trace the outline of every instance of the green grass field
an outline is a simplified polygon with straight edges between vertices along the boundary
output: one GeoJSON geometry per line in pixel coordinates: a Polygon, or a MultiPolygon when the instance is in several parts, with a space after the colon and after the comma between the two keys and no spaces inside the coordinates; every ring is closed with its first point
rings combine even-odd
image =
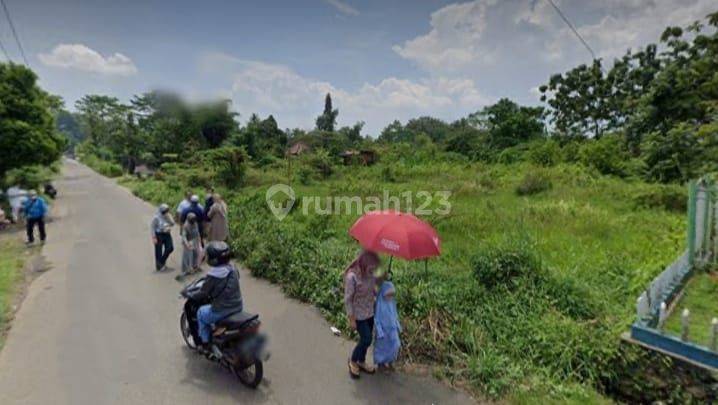
{"type": "Polygon", "coordinates": [[[701,345],[709,346],[710,342],[710,336],[711,322],[712,318],[718,318],[718,276],[714,273],[699,273],[690,279],[683,291],[682,297],[671,314],[666,322],[665,331],[676,336],[681,336],[681,314],[685,308],[690,311],[689,322],[689,340],[701,345]]]}
{"type": "MultiPolygon", "coordinates": [[[[22,279],[22,269],[25,261],[24,248],[20,240],[9,235],[0,235],[0,331],[6,330],[8,318],[13,300],[19,284],[22,279]]],[[[2,346],[3,340],[3,336],[0,332],[0,347],[2,346]]]]}
{"type": "MultiPolygon", "coordinates": [[[[612,384],[626,376],[628,368],[639,356],[620,346],[619,337],[633,321],[635,299],[646,285],[684,250],[685,213],[668,205],[662,208],[663,194],[685,194],[683,189],[597,175],[573,164],[544,168],[528,164],[494,165],[450,161],[413,164],[386,158],[387,163],[368,167],[340,167],[327,179],[301,177],[298,163],[291,181],[299,200],[306,196],[382,196],[385,190],[396,197],[407,191],[451,191],[449,214],[422,217],[436,227],[442,239],[442,257],[430,261],[428,274],[424,274],[422,264],[394,261],[395,280],[405,329],[403,339],[405,359],[439,365],[438,374],[489,397],[510,397],[519,402],[536,395],[554,400],[602,401],[595,391],[611,390],[612,384]],[[517,188],[533,182],[537,176],[546,182],[535,194],[517,193],[517,188]]],[[[288,295],[317,305],[329,320],[342,328],[346,323],[341,306],[341,272],[359,248],[346,232],[360,214],[304,215],[300,202],[281,223],[270,215],[264,201],[265,190],[274,183],[287,183],[286,167],[279,163],[275,167],[249,169],[243,189],[219,190],[229,198],[234,250],[253,273],[281,284],[288,295]]],[[[186,173],[163,173],[160,181],[125,178],[121,181],[143,199],[176,204],[186,187],[202,193],[202,181],[191,181],[186,173]]]]}

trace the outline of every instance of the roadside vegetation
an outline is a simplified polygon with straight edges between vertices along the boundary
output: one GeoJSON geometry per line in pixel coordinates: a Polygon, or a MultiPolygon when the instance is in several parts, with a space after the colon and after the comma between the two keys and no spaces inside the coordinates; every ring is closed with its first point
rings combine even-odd
{"type": "Polygon", "coordinates": [[[12,312],[12,305],[19,287],[23,279],[23,268],[26,256],[25,250],[20,239],[8,235],[0,237],[0,348],[2,348],[5,331],[9,326],[9,322],[12,312]]]}
{"type": "MultiPolygon", "coordinates": [[[[439,365],[438,374],[493,398],[521,392],[546,392],[556,398],[593,398],[595,386],[607,390],[621,378],[627,378],[624,366],[640,367],[630,356],[641,356],[619,345],[619,335],[628,328],[634,315],[633,301],[653,276],[682,252],[684,240],[684,215],[661,208],[643,208],[639,201],[645,193],[661,194],[662,186],[598,175],[576,164],[562,164],[544,169],[527,162],[507,165],[448,160],[407,163],[416,157],[416,149],[406,155],[392,147],[382,151],[383,162],[370,167],[334,166],[332,177],[302,185],[296,173],[291,182],[299,201],[281,223],[268,210],[263,192],[274,183],[287,181],[285,164],[259,168],[249,166],[242,189],[228,188],[220,191],[228,196],[233,239],[232,246],[240,260],[256,275],[281,284],[288,295],[317,305],[332,323],[346,330],[341,295],[341,273],[359,247],[346,233],[359,214],[303,215],[302,196],[379,196],[386,190],[395,197],[406,191],[450,190],[451,214],[427,218],[441,234],[443,256],[430,262],[426,274],[422,263],[394,261],[395,280],[400,296],[398,301],[405,326],[403,354],[406,360],[439,365]],[[538,170],[554,184],[550,189],[526,197],[516,194],[527,176],[538,170]],[[384,172],[395,171],[390,181],[381,179],[384,172]]],[[[179,201],[185,188],[198,190],[215,182],[211,175],[196,184],[185,181],[193,176],[172,165],[170,170],[163,169],[151,180],[123,177],[122,182],[141,197],[157,203],[179,201]]],[[[296,162],[297,173],[314,168],[307,162],[296,162]]]]}
{"type": "MultiPolygon", "coordinates": [[[[635,49],[609,65],[600,60],[554,75],[540,89],[545,106],[522,106],[504,98],[452,123],[428,116],[390,124],[379,134],[362,134],[363,123],[338,127],[338,112],[328,94],[314,130],[280,129],[275,118],[252,115],[240,126],[228,102],[189,104],[176,95],[156,91],[138,95],[126,104],[111,96],[86,95],[71,114],[41,97],[80,159],[106,176],[132,174],[140,164],[152,169],[153,175],[146,179],[125,175],[120,181],[144,200],[177,204],[185,191],[215,187],[229,202],[233,252],[254,274],[280,284],[288,295],[316,305],[332,323],[347,330],[341,302],[341,273],[358,249],[345,232],[361,213],[341,211],[322,198],[327,196],[400,197],[407,193],[450,191],[451,213],[424,216],[441,234],[443,255],[423,268],[422,263],[393,262],[399,305],[405,327],[402,354],[405,360],[436,365],[436,373],[483,396],[525,402],[541,397],[550,402],[601,402],[607,397],[632,402],[697,400],[674,373],[671,361],[620,343],[620,335],[632,323],[635,299],[651,279],[684,250],[686,191],[682,183],[713,171],[718,160],[718,12],[686,28],[668,27],[658,43],[635,49]],[[264,198],[268,186],[278,183],[291,184],[298,198],[287,218],[280,222],[270,213],[264,198]],[[320,196],[323,209],[336,215],[304,214],[303,197],[320,196]]],[[[37,157],[28,157],[0,167],[1,175],[31,162],[41,164],[37,157]]],[[[15,128],[0,120],[0,132],[15,128]]],[[[436,208],[436,198],[425,207],[436,208]]]]}

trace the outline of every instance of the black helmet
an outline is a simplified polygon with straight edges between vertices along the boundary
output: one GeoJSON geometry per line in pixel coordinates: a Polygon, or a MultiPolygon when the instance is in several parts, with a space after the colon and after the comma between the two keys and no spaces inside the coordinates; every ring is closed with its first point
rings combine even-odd
{"type": "Polygon", "coordinates": [[[214,267],[224,265],[229,263],[230,257],[230,249],[227,243],[220,241],[213,241],[208,244],[206,249],[207,259],[209,265],[214,267]]]}

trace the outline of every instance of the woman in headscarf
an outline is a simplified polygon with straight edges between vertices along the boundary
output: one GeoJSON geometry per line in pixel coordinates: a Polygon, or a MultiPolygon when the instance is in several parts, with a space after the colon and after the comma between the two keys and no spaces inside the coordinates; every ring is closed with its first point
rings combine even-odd
{"type": "Polygon", "coordinates": [[[227,206],[226,204],[219,194],[214,194],[212,198],[212,204],[207,214],[209,225],[208,239],[210,242],[215,241],[227,241],[229,234],[227,215],[227,206]]]}
{"type": "Polygon", "coordinates": [[[370,374],[375,371],[374,367],[366,363],[366,354],[372,340],[374,321],[374,297],[375,281],[373,272],[381,263],[376,253],[368,251],[362,251],[359,255],[346,269],[344,273],[344,302],[351,329],[357,330],[360,338],[352,353],[348,363],[351,378],[359,378],[359,372],[362,371],[370,374]]]}
{"type": "Polygon", "coordinates": [[[393,283],[387,279],[386,273],[378,269],[375,273],[378,285],[380,285],[376,300],[375,313],[374,318],[375,324],[376,338],[374,342],[374,362],[380,370],[391,370],[398,356],[401,344],[399,336],[401,329],[395,299],[395,291],[393,283]]]}
{"type": "Polygon", "coordinates": [[[199,261],[201,245],[200,235],[197,218],[195,214],[191,212],[187,214],[186,220],[181,228],[181,236],[183,248],[182,259],[182,273],[176,277],[179,281],[185,276],[197,270],[199,265],[199,261]]]}

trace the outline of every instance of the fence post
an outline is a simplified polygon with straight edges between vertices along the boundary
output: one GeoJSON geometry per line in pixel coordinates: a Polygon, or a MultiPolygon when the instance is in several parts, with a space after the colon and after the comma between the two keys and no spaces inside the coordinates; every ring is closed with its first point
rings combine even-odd
{"type": "Polygon", "coordinates": [[[664,326],[666,318],[667,306],[665,302],[661,302],[659,310],[658,330],[662,333],[664,332],[664,326]]]}
{"type": "Polygon", "coordinates": [[[705,178],[702,182],[702,187],[704,199],[704,208],[703,223],[702,225],[703,231],[701,243],[701,252],[703,259],[707,259],[707,254],[709,247],[710,223],[712,219],[710,215],[711,195],[710,188],[710,184],[705,178]]]}
{"type": "Polygon", "coordinates": [[[689,322],[690,312],[687,308],[685,309],[684,309],[681,315],[681,340],[684,341],[688,341],[689,335],[689,322]]]}
{"type": "Polygon", "coordinates": [[[696,220],[695,216],[696,212],[696,183],[692,181],[689,183],[688,216],[688,238],[687,242],[689,253],[688,259],[690,267],[692,268],[694,264],[696,231],[696,220]]]}
{"type": "Polygon", "coordinates": [[[716,351],[718,347],[718,318],[712,318],[710,336],[711,336],[710,345],[711,350],[716,351]]]}

